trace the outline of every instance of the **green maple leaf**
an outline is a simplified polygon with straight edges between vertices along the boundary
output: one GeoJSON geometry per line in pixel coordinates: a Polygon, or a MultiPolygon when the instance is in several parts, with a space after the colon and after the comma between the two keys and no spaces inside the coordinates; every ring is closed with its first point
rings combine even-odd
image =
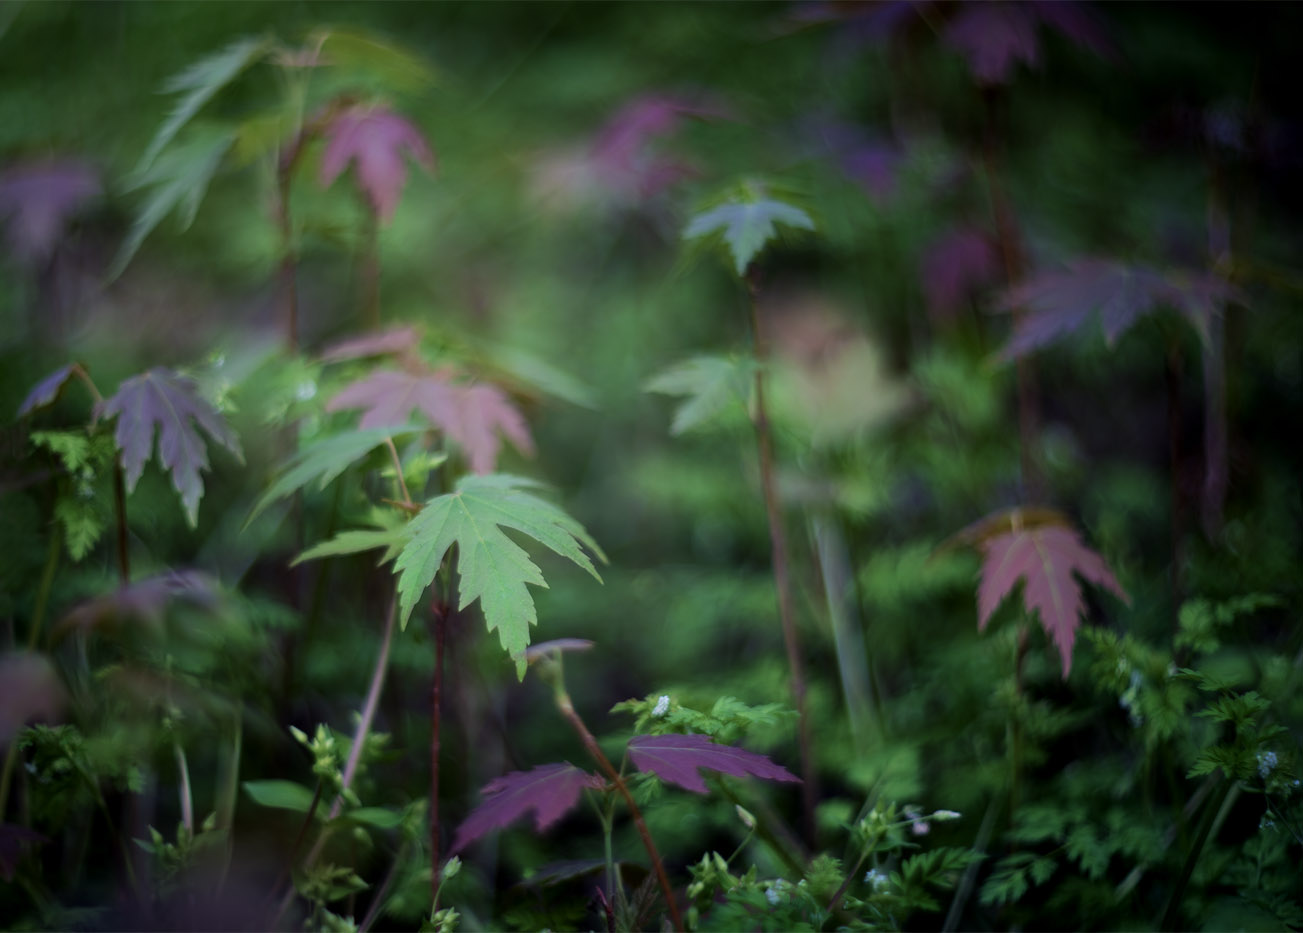
{"type": "Polygon", "coordinates": [[[580,524],[556,506],[525,490],[538,485],[531,480],[503,474],[469,475],[458,481],[454,492],[431,499],[407,527],[407,541],[394,567],[399,575],[400,620],[404,628],[416,603],[431,583],[451,546],[458,545],[459,609],[479,600],[489,631],[497,630],[503,647],[516,663],[518,674],[523,679],[530,626],[537,623],[537,613],[527,585],[547,586],[542,574],[525,550],[505,534],[504,529],[520,532],[601,579],[584,547],[604,562],[606,556],[580,524]]]}
{"type": "Polygon", "coordinates": [[[763,187],[755,182],[742,186],[723,203],[694,215],[684,230],[683,237],[689,239],[719,235],[733,257],[735,270],[739,277],[744,276],[748,267],[757,255],[777,236],[776,224],[813,231],[815,223],[806,212],[790,204],[768,197],[763,187]]]}
{"type": "Polygon", "coordinates": [[[686,397],[674,414],[671,429],[672,435],[679,435],[705,424],[735,405],[744,411],[749,405],[756,364],[750,359],[733,359],[716,356],[698,356],[673,365],[655,376],[645,384],[646,391],[686,397]]]}

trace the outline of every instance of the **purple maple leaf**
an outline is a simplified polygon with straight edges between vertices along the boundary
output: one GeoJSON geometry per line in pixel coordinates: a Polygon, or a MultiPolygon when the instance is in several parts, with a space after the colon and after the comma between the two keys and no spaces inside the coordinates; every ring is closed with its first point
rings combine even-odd
{"type": "Polygon", "coordinates": [[[858,184],[879,201],[887,199],[894,192],[904,155],[900,146],[893,142],[870,136],[858,127],[826,116],[802,120],[795,134],[798,138],[810,141],[807,151],[814,157],[826,159],[836,164],[847,177],[858,184]]]}
{"type": "Polygon", "coordinates": [[[981,544],[984,555],[978,592],[979,630],[983,630],[995,610],[1014,588],[1020,579],[1024,581],[1023,601],[1027,611],[1037,613],[1044,629],[1054,641],[1062,659],[1063,679],[1067,679],[1070,671],[1075,632],[1085,611],[1080,588],[1073,575],[1109,589],[1129,604],[1129,598],[1100,555],[1086,547],[1073,529],[1061,526],[1045,525],[1018,529],[989,538],[981,544]]]}
{"type": "Polygon", "coordinates": [[[656,152],[656,140],[672,135],[680,126],[685,116],[723,117],[723,109],[697,105],[676,97],[659,94],[648,94],[633,98],[621,107],[599,131],[591,147],[588,162],[598,183],[615,193],[631,200],[642,200],[652,197],[679,181],[694,174],[694,169],[687,162],[656,152]]]}
{"type": "Polygon", "coordinates": [[[64,386],[73,375],[79,364],[71,363],[60,367],[48,376],[41,380],[29,393],[20,406],[18,413],[20,417],[54,402],[64,386]]]}
{"type": "Polygon", "coordinates": [[[749,775],[770,780],[785,781],[800,781],[797,777],[765,756],[732,746],[716,744],[709,736],[698,734],[635,735],[628,744],[630,758],[639,770],[653,773],[663,780],[697,793],[707,793],[707,788],[699,771],[703,768],[739,777],[749,775]]]}
{"type": "Polygon", "coordinates": [[[999,270],[998,257],[989,237],[981,231],[970,228],[961,228],[950,232],[929,247],[922,260],[921,276],[929,310],[940,316],[951,316],[960,307],[961,303],[977,289],[992,282],[999,270]]]}
{"type": "Polygon", "coordinates": [[[194,425],[201,426],[208,435],[238,458],[243,457],[238,440],[217,410],[200,395],[194,381],[166,368],[156,367],[142,374],[123,381],[114,395],[101,404],[104,417],[118,417],[115,440],[122,457],[127,491],[134,489],[153,450],[156,430],[159,463],[171,473],[174,485],[180,495],[190,524],[196,525],[199,502],[203,493],[201,473],[209,467],[206,445],[194,425]]]}
{"type": "Polygon", "coordinates": [[[63,160],[13,166],[0,173],[0,218],[6,219],[6,235],[9,251],[22,262],[33,266],[49,257],[71,218],[101,193],[102,187],[99,175],[93,167],[79,160],[63,160]]]}
{"type": "Polygon", "coordinates": [[[1077,44],[1102,54],[1109,52],[1109,45],[1102,31],[1079,5],[1067,0],[1010,3],[999,0],[963,3],[959,12],[949,22],[943,35],[945,41],[965,57],[974,76],[980,83],[989,85],[1006,83],[1019,61],[1033,67],[1039,62],[1040,49],[1038,26],[1042,24],[1050,26],[1077,44]]]}
{"type": "Polygon", "coordinates": [[[1006,359],[1015,359],[1081,328],[1096,313],[1100,318],[1106,339],[1111,344],[1141,317],[1167,306],[1184,315],[1202,336],[1206,333],[1210,319],[1225,303],[1243,299],[1238,290],[1220,276],[1206,272],[1187,270],[1162,271],[1142,264],[1129,264],[1103,258],[1086,258],[1070,262],[1065,270],[1041,273],[1007,291],[997,300],[997,307],[1005,311],[1023,310],[1011,337],[1000,355],[1006,359]]]}
{"type": "Polygon", "coordinates": [[[356,167],[358,184],[367,197],[380,222],[388,222],[394,213],[407,177],[404,152],[429,172],[434,170],[433,154],[421,134],[412,123],[387,108],[358,106],[345,109],[333,117],[325,129],[326,147],[321,160],[319,183],[328,188],[352,161],[356,167]]]}
{"type": "Polygon", "coordinates": [[[538,832],[543,832],[573,807],[584,789],[600,789],[605,785],[601,779],[566,762],[542,765],[525,772],[513,772],[493,780],[482,788],[483,801],[472,811],[456,830],[451,851],[454,855],[470,843],[491,831],[500,829],[533,810],[535,814],[535,825],[538,832]]]}

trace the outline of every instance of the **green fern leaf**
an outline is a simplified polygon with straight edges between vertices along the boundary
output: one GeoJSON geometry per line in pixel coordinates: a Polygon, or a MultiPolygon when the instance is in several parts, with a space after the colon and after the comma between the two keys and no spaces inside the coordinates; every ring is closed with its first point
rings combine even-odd
{"type": "Polygon", "coordinates": [[[584,547],[605,562],[605,555],[581,525],[556,506],[524,490],[537,484],[527,479],[501,474],[462,477],[454,492],[430,500],[407,527],[407,542],[396,562],[401,622],[404,628],[412,610],[434,578],[447,552],[455,544],[458,548],[460,609],[479,599],[489,631],[497,630],[503,647],[516,663],[518,675],[523,678],[530,626],[537,623],[537,613],[527,585],[547,586],[542,574],[525,550],[504,534],[504,528],[520,532],[601,579],[584,547]]]}

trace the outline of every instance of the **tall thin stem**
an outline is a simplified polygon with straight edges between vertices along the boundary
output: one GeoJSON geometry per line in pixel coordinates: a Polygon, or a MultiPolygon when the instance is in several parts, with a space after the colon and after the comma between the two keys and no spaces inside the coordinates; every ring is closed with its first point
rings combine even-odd
{"type": "Polygon", "coordinates": [[[624,800],[648,855],[665,899],[674,930],[685,929],[676,900],[662,861],[644,819],[625,782],[606,756],[593,736],[575,710],[567,693],[563,689],[557,691],[557,704],[562,714],[577,732],[587,750],[624,800]]]}
{"type": "Polygon", "coordinates": [[[441,703],[447,618],[449,613],[449,605],[440,601],[435,606],[431,619],[435,644],[435,667],[431,692],[431,725],[429,810],[430,818],[429,839],[432,866],[431,885],[432,903],[437,904],[437,894],[440,882],[440,846],[439,787],[441,736],[441,703]]]}
{"type": "Polygon", "coordinates": [[[764,369],[768,358],[768,350],[759,324],[758,303],[759,288],[753,265],[746,275],[750,323],[755,361],[753,423],[757,442],[761,487],[766,510],[771,547],[771,559],[777,596],[779,614],[790,673],[790,687],[798,717],[798,738],[802,772],[802,827],[806,841],[812,847],[815,843],[815,806],[818,796],[817,775],[814,763],[813,744],[806,705],[806,687],[800,643],[793,610],[788,553],[775,475],[772,434],[765,401],[764,369]]]}

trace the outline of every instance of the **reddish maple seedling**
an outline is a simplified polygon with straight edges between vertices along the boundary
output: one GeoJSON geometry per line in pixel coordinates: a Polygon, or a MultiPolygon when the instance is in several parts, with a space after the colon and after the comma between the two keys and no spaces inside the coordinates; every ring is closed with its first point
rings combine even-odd
{"type": "Polygon", "coordinates": [[[537,832],[543,832],[573,807],[584,789],[600,789],[605,786],[601,779],[566,762],[542,765],[525,772],[513,772],[493,780],[482,788],[484,800],[468,816],[456,831],[451,853],[455,854],[473,841],[494,830],[502,828],[533,810],[537,832]]]}
{"type": "Polygon", "coordinates": [[[516,449],[528,456],[534,452],[532,439],[523,417],[503,391],[487,383],[462,384],[454,382],[445,372],[404,372],[382,369],[346,387],[326,405],[327,412],[362,408],[361,429],[376,428],[406,423],[413,409],[418,410],[450,439],[464,450],[472,470],[479,475],[493,472],[501,445],[500,436],[509,440],[516,449]]]}
{"type": "Polygon", "coordinates": [[[629,757],[639,770],[653,773],[663,780],[697,793],[708,792],[699,769],[704,769],[740,777],[749,775],[769,780],[799,782],[799,778],[765,756],[736,747],[717,744],[709,736],[698,734],[670,734],[666,735],[636,735],[628,743],[629,757]]]}
{"type": "Polygon", "coordinates": [[[329,187],[351,162],[356,165],[358,182],[381,223],[389,222],[396,208],[407,177],[404,152],[430,173],[434,171],[434,156],[417,128],[405,118],[383,107],[354,106],[336,114],[325,129],[326,147],[321,160],[319,180],[322,187],[329,187]]]}
{"type": "Polygon", "coordinates": [[[1068,678],[1076,630],[1085,611],[1081,590],[1073,575],[1109,589],[1129,605],[1129,598],[1100,555],[1086,547],[1075,531],[1062,525],[1048,524],[1025,527],[1016,524],[1010,531],[985,538],[979,543],[984,555],[978,592],[979,630],[983,630],[996,609],[1012,591],[1020,580],[1024,581],[1023,601],[1027,611],[1037,613],[1045,630],[1055,643],[1061,655],[1064,679],[1068,678]]]}

